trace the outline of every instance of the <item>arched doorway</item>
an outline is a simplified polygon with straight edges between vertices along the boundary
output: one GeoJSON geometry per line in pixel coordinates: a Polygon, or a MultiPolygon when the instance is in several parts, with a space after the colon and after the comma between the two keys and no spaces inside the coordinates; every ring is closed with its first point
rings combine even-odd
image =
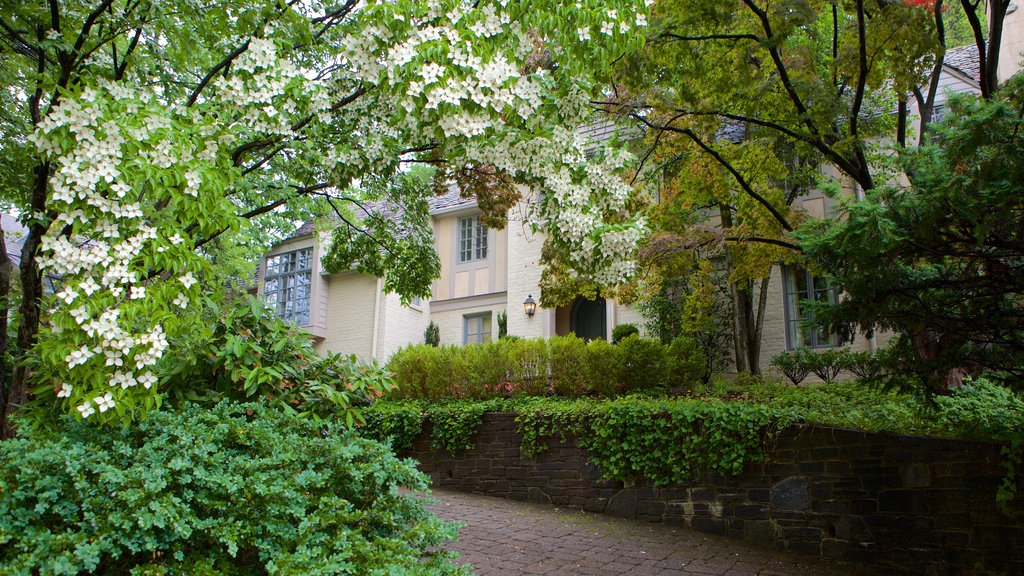
{"type": "Polygon", "coordinates": [[[606,322],[606,303],[604,299],[599,297],[595,300],[589,300],[578,296],[571,305],[569,318],[570,322],[569,330],[586,341],[597,339],[607,339],[606,322]]]}

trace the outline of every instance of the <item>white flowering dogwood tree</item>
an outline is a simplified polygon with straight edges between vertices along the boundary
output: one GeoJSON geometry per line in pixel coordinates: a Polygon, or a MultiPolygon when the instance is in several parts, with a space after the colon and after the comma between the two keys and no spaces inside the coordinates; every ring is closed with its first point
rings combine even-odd
{"type": "MultiPolygon", "coordinates": [[[[642,44],[648,9],[642,0],[483,0],[472,2],[457,0],[234,0],[212,3],[189,0],[28,0],[0,7],[0,64],[3,137],[0,182],[4,203],[18,211],[29,229],[21,256],[18,313],[17,359],[36,346],[34,371],[45,376],[35,394],[53,394],[64,410],[95,421],[130,419],[159,404],[160,363],[170,342],[197,326],[209,264],[207,249],[215,238],[233,234],[265,214],[297,218],[328,208],[346,223],[339,239],[359,228],[353,208],[375,198],[360,191],[401,174],[403,164],[426,161],[479,197],[481,206],[494,218],[526,194],[537,198],[534,222],[580,275],[610,285],[628,278],[643,223],[621,217],[631,190],[619,175],[633,159],[624,153],[588,151],[576,133],[613,60],[642,44]],[[57,294],[44,297],[41,275],[59,277],[57,294]]],[[[434,268],[420,266],[422,250],[431,249],[425,213],[413,229],[366,245],[391,259],[385,272],[389,288],[410,296],[427,294],[434,268]]],[[[25,368],[4,382],[5,414],[28,396],[25,368]]],[[[386,188],[392,202],[422,202],[422,194],[402,186],[386,188]]]]}

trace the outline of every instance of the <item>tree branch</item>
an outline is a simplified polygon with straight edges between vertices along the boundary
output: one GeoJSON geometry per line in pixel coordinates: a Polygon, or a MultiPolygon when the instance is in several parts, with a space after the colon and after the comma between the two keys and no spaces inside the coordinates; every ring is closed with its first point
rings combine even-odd
{"type": "Polygon", "coordinates": [[[678,115],[663,126],[658,126],[637,114],[630,115],[647,126],[654,129],[669,131],[685,135],[712,157],[731,174],[744,192],[764,207],[785,231],[792,231],[793,227],[783,215],[766,199],[755,191],[751,185],[735,167],[716,150],[709,145],[690,129],[671,126],[671,123],[683,115],[678,115]]]}

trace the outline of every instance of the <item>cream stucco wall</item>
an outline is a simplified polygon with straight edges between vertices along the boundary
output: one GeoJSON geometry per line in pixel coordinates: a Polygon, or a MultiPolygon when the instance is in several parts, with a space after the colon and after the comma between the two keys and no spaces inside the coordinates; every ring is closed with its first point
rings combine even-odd
{"type": "Polygon", "coordinates": [[[459,223],[460,219],[479,215],[480,211],[473,205],[434,215],[432,222],[435,235],[435,244],[441,264],[441,275],[432,285],[434,300],[445,300],[506,291],[507,281],[506,276],[507,262],[507,230],[488,229],[487,258],[460,263],[458,257],[459,223]]]}

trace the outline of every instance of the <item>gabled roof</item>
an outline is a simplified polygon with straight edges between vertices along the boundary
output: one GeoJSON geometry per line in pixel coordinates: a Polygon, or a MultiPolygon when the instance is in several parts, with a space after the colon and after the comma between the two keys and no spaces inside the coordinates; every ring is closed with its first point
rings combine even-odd
{"type": "Polygon", "coordinates": [[[980,56],[976,44],[970,44],[968,45],[947,49],[943,61],[944,66],[951,68],[966,76],[975,82],[980,83],[981,72],[980,63],[980,56]]]}

